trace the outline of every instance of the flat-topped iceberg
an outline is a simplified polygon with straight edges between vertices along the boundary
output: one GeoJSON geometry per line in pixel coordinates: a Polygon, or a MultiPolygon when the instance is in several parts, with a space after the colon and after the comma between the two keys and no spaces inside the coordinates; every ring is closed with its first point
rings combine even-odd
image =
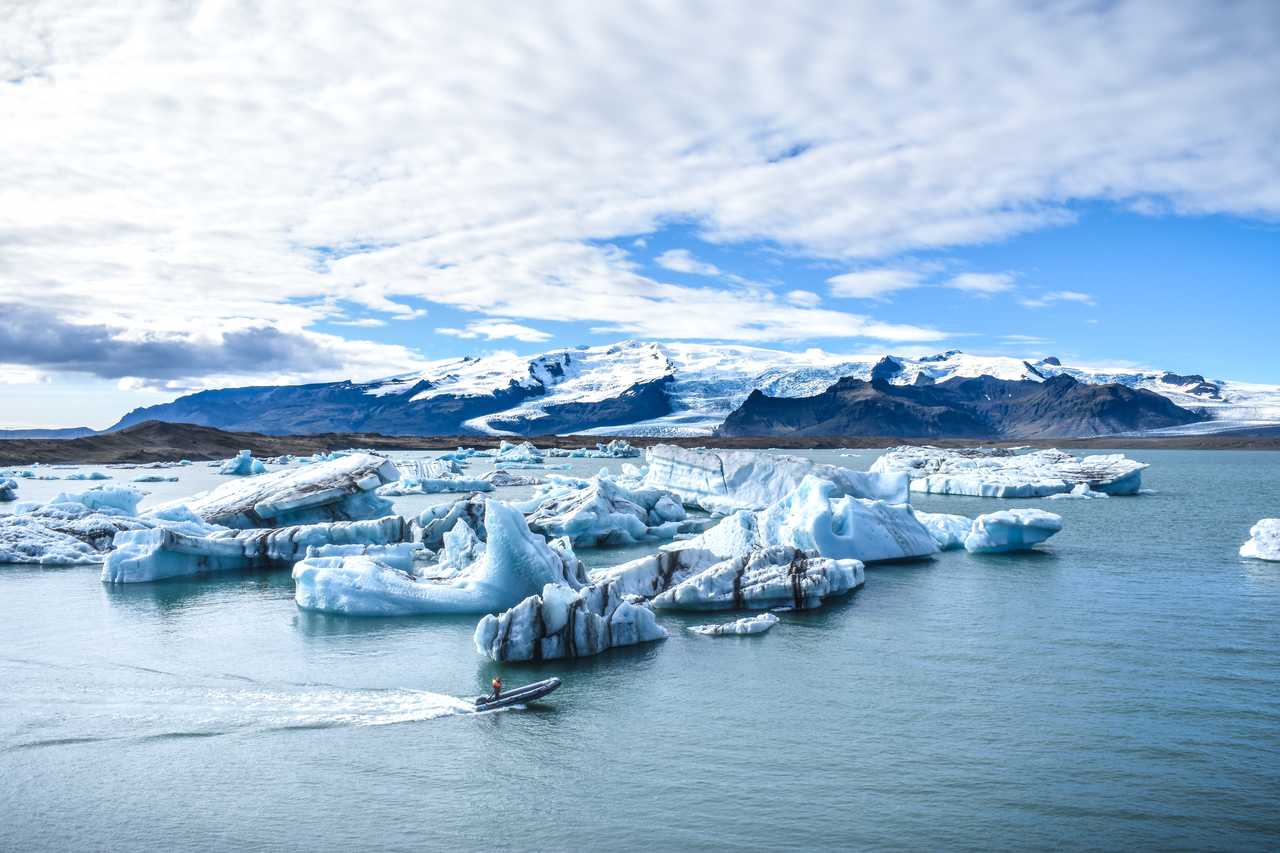
{"type": "Polygon", "coordinates": [[[652,599],[652,606],[657,609],[700,610],[722,610],[787,606],[798,610],[818,607],[829,597],[844,594],[862,585],[865,577],[863,564],[858,560],[814,557],[794,548],[774,546],[720,562],[679,583],[652,599]]]}
{"type": "Polygon", "coordinates": [[[1086,491],[1117,495],[1136,495],[1141,488],[1141,472],[1148,466],[1119,454],[1085,456],[1081,459],[1055,449],[1019,453],[1015,449],[995,448],[944,449],[933,447],[902,446],[886,451],[871,467],[871,472],[908,474],[911,479],[911,490],[916,492],[1003,498],[1036,498],[1071,492],[1082,484],[1086,491]]]}
{"type": "Polygon", "coordinates": [[[780,621],[776,615],[767,612],[749,617],[745,617],[725,623],[689,626],[687,630],[693,633],[708,636],[752,635],[766,632],[780,621]]]}
{"type": "Polygon", "coordinates": [[[260,460],[253,458],[250,449],[240,450],[236,456],[220,464],[217,472],[222,475],[239,476],[247,476],[263,474],[267,471],[265,464],[260,460]]]}
{"type": "Polygon", "coordinates": [[[772,504],[797,487],[806,476],[813,476],[832,482],[840,495],[905,504],[909,499],[908,478],[900,473],[868,473],[814,462],[800,457],[751,451],[686,449],[670,445],[657,445],[647,450],[648,470],[644,482],[646,486],[674,492],[687,504],[723,515],[739,509],[760,510],[772,504]]]}
{"type": "Polygon", "coordinates": [[[1280,518],[1265,518],[1256,523],[1250,530],[1250,539],[1240,549],[1239,553],[1241,557],[1270,561],[1280,561],[1280,518]]]}
{"type": "Polygon", "coordinates": [[[964,548],[971,553],[1002,553],[1030,549],[1054,535],[1062,529],[1062,519],[1059,515],[1036,509],[1018,509],[1001,511],[977,516],[964,540],[964,548]]]}
{"type": "Polygon", "coordinates": [[[950,514],[924,512],[913,508],[914,517],[928,530],[940,549],[944,551],[961,549],[972,526],[972,520],[965,516],[950,514]]]}
{"type": "Polygon", "coordinates": [[[591,656],[612,648],[665,639],[668,633],[657,624],[652,611],[638,597],[620,594],[609,584],[593,585],[578,589],[556,584],[547,584],[539,595],[530,596],[499,615],[487,615],[477,625],[473,639],[478,652],[496,661],[529,661],[591,656]]]}
{"type": "Polygon", "coordinates": [[[737,511],[701,535],[665,546],[669,550],[684,548],[703,548],[724,557],[744,555],[754,549],[785,546],[813,552],[823,557],[856,559],[865,562],[875,562],[919,558],[937,554],[939,546],[908,505],[863,499],[842,494],[843,489],[835,483],[807,475],[796,488],[760,512],[737,511]]]}
{"type": "Polygon", "coordinates": [[[372,521],[332,522],[267,529],[238,530],[206,524],[192,514],[187,525],[164,526],[118,533],[114,541],[115,549],[106,556],[100,580],[110,583],[136,583],[215,572],[287,567],[306,556],[309,548],[328,546],[378,546],[407,542],[412,536],[410,525],[400,516],[391,516],[372,521]]]}
{"type": "Polygon", "coordinates": [[[555,483],[546,487],[548,491],[534,497],[538,504],[528,515],[529,527],[548,536],[566,536],[577,546],[611,546],[629,544],[649,539],[671,538],[679,533],[698,532],[706,526],[701,522],[686,524],[686,512],[679,499],[669,492],[651,488],[628,488],[606,477],[597,476],[559,489],[555,483]]]}
{"type": "Polygon", "coordinates": [[[392,503],[374,492],[380,486],[398,479],[399,471],[391,460],[371,454],[358,453],[308,465],[227,482],[206,494],[165,505],[170,506],[183,505],[209,523],[240,529],[285,526],[336,521],[356,521],[382,517],[392,513],[392,503]]]}
{"type": "Polygon", "coordinates": [[[17,493],[18,484],[16,480],[11,478],[0,478],[0,502],[11,502],[17,500],[17,493]]]}
{"type": "Polygon", "coordinates": [[[295,601],[304,609],[353,615],[399,615],[460,613],[491,613],[509,608],[551,584],[562,584],[576,589],[586,584],[586,574],[566,541],[547,542],[542,536],[531,532],[518,510],[499,501],[489,501],[484,515],[485,547],[482,557],[447,581],[427,579],[372,556],[310,556],[294,565],[295,601]]]}

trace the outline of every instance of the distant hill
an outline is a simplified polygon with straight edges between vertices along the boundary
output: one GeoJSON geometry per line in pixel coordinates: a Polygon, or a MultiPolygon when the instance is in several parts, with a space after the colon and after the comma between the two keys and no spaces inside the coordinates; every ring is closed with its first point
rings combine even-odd
{"type": "Polygon", "coordinates": [[[871,382],[845,377],[820,394],[808,397],[777,398],[755,391],[728,417],[716,435],[727,437],[892,435],[907,438],[957,437],[974,439],[1088,437],[1150,431],[1200,422],[1207,417],[1182,408],[1158,394],[1113,383],[1090,386],[1064,374],[1042,381],[1004,380],[986,376],[950,379],[940,383],[896,385],[878,377],[871,382]]]}
{"type": "Polygon", "coordinates": [[[85,427],[76,427],[74,428],[35,429],[0,429],[0,439],[69,439],[78,438],[95,434],[95,430],[85,427]]]}

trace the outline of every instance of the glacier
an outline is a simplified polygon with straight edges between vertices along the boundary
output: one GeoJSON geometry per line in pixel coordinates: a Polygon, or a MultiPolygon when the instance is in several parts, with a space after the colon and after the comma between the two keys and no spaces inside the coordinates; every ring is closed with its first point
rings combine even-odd
{"type": "Polygon", "coordinates": [[[1141,490],[1142,472],[1149,465],[1126,458],[1123,454],[1093,455],[1081,459],[1055,449],[1018,453],[1016,449],[984,448],[945,449],[928,446],[900,446],[888,450],[872,464],[872,472],[910,475],[910,489],[915,492],[1002,498],[1040,498],[1070,492],[1082,484],[1087,490],[1112,495],[1135,495],[1141,490]]]}
{"type": "Polygon", "coordinates": [[[400,473],[390,459],[366,453],[356,453],[331,460],[227,482],[205,494],[172,502],[163,506],[184,505],[207,522],[237,529],[284,526],[335,521],[356,521],[382,517],[392,513],[392,503],[374,492],[381,485],[395,481],[400,473]]]}
{"type": "Polygon", "coordinates": [[[971,553],[1002,553],[1030,549],[1053,536],[1062,529],[1062,517],[1039,509],[1017,509],[1000,511],[977,516],[964,540],[964,548],[971,553]]]}
{"type": "Polygon", "coordinates": [[[862,585],[865,578],[863,562],[853,559],[836,559],[810,556],[799,549],[783,546],[772,546],[720,562],[677,584],[652,599],[654,609],[701,610],[738,609],[785,606],[799,610],[818,607],[828,598],[846,593],[862,585]]]}
{"type": "Polygon", "coordinates": [[[240,450],[236,456],[220,464],[218,468],[218,473],[223,475],[240,476],[247,476],[263,474],[267,471],[265,464],[261,461],[252,457],[250,449],[240,450]]]}
{"type": "Polygon", "coordinates": [[[587,584],[586,572],[565,540],[547,542],[543,536],[531,532],[518,509],[492,499],[484,512],[485,550],[477,561],[448,580],[425,580],[372,555],[332,556],[309,556],[294,565],[295,601],[303,609],[351,615],[390,615],[491,613],[509,608],[551,584],[562,584],[577,589],[587,584]]]}
{"type": "Polygon", "coordinates": [[[522,661],[585,657],[597,654],[611,648],[665,639],[669,635],[656,621],[652,610],[637,597],[617,593],[611,584],[593,585],[577,589],[558,584],[547,584],[539,595],[533,595],[498,615],[488,614],[477,624],[473,639],[479,653],[496,661],[522,661]]]}
{"type": "Polygon", "coordinates": [[[750,617],[745,617],[725,623],[710,624],[690,626],[686,629],[690,632],[706,636],[752,635],[766,632],[776,625],[780,620],[775,614],[766,612],[750,617]]]}
{"type": "Polygon", "coordinates": [[[1280,561],[1280,518],[1263,518],[1250,528],[1250,539],[1240,548],[1239,553],[1241,557],[1270,561],[1280,561]]]}
{"type": "Polygon", "coordinates": [[[806,476],[815,476],[833,483],[843,495],[904,504],[909,500],[909,479],[903,472],[860,472],[837,466],[821,464],[799,457],[753,451],[687,449],[671,445],[655,445],[647,451],[648,470],[643,481],[646,486],[673,492],[686,504],[719,514],[727,514],[739,509],[760,510],[772,504],[797,487],[806,476]]]}

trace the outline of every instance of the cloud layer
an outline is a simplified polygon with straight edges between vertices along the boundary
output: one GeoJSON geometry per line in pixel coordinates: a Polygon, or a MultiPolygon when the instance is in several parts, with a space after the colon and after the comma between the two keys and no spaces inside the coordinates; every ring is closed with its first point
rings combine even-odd
{"type": "MultiPolygon", "coordinates": [[[[857,265],[915,250],[980,242],[1073,219],[1075,202],[1101,199],[1148,211],[1280,217],[1278,3],[983,3],[958,14],[951,3],[834,7],[827,3],[727,4],[650,3],[422,4],[372,0],[348,9],[299,2],[98,4],[70,0],[29,5],[13,13],[0,44],[6,143],[0,162],[0,300],[32,307],[58,305],[67,355],[0,353],[0,361],[164,381],[239,375],[261,356],[303,369],[354,373],[385,357],[387,374],[417,361],[410,349],[318,336],[307,328],[326,319],[362,324],[411,314],[408,297],[475,313],[478,321],[450,331],[463,337],[539,339],[534,321],[575,319],[613,333],[769,341],[841,336],[921,343],[946,336],[931,323],[896,324],[823,306],[819,297],[718,278],[720,271],[686,253],[667,252],[665,268],[704,276],[702,286],[670,283],[604,241],[689,221],[711,241],[767,240],[800,257],[857,265]]],[[[832,295],[876,298],[914,283],[859,275],[832,279],[832,295]]]]}

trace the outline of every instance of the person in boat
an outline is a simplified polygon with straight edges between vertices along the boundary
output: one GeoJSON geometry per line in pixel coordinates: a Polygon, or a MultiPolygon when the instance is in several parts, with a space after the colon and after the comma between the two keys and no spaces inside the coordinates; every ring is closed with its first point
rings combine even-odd
{"type": "Polygon", "coordinates": [[[500,677],[494,677],[491,682],[492,693],[488,700],[495,701],[499,699],[501,695],[502,683],[500,677]]]}

